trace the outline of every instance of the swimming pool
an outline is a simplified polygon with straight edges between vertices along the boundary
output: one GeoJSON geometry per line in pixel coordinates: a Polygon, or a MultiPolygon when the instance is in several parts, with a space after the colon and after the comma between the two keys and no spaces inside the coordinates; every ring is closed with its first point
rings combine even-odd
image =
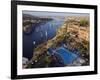
{"type": "Polygon", "coordinates": [[[69,51],[69,50],[63,47],[61,47],[56,50],[57,54],[59,54],[62,58],[64,62],[64,64],[71,64],[77,57],[78,59],[78,55],[69,51]]]}

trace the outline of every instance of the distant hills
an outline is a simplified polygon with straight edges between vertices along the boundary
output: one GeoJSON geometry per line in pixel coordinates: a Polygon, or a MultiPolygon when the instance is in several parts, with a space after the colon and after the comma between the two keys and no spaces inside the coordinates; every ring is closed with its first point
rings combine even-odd
{"type": "Polygon", "coordinates": [[[23,14],[23,20],[28,19],[39,19],[39,17],[34,16],[27,14],[23,14]]]}
{"type": "Polygon", "coordinates": [[[54,20],[51,18],[49,18],[45,16],[43,17],[45,18],[41,17],[43,18],[35,16],[28,14],[23,14],[23,20],[54,20]]]}
{"type": "Polygon", "coordinates": [[[23,14],[23,31],[27,33],[28,33],[32,32],[32,28],[34,31],[35,27],[37,26],[41,24],[41,23],[45,23],[54,19],[50,18],[49,18],[45,16],[43,17],[45,18],[41,17],[43,18],[35,16],[27,14],[23,14]],[[33,27],[34,27],[34,28],[33,28],[33,27]]]}

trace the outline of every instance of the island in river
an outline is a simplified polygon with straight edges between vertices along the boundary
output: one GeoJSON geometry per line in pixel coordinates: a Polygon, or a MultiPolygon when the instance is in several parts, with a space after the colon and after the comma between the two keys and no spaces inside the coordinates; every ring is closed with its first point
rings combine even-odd
{"type": "Polygon", "coordinates": [[[56,67],[73,66],[85,66],[89,65],[89,29],[89,16],[69,16],[65,17],[59,16],[47,17],[37,17],[30,15],[25,15],[23,18],[23,58],[28,58],[27,62],[23,61],[23,68],[39,68],[52,67],[56,67]]]}

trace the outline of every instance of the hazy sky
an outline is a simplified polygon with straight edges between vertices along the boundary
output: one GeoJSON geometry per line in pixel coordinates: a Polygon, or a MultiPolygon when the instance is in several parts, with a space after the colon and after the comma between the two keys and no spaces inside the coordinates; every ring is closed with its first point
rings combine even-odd
{"type": "Polygon", "coordinates": [[[51,12],[39,11],[25,11],[25,10],[21,13],[28,14],[35,16],[89,16],[89,13],[74,13],[62,12],[51,12]]]}

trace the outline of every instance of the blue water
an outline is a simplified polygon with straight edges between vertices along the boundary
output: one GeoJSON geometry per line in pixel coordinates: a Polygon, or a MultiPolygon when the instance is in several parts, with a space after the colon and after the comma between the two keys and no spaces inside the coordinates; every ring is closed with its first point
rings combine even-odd
{"type": "Polygon", "coordinates": [[[56,34],[56,30],[60,27],[61,27],[61,26],[63,23],[63,21],[59,20],[53,20],[49,22],[47,22],[47,23],[42,25],[42,24],[36,28],[35,29],[33,33],[32,34],[32,40],[36,42],[36,45],[48,40],[49,39],[53,38],[56,34]]]}
{"type": "MultiPolygon", "coordinates": [[[[42,43],[48,40],[48,39],[52,39],[56,34],[56,30],[60,27],[61,27],[61,25],[65,22],[63,20],[65,19],[57,19],[55,18],[51,21],[49,21],[44,24],[44,23],[35,27],[35,30],[33,31],[29,34],[27,34],[23,33],[23,57],[25,57],[29,59],[31,59],[33,55],[33,53],[34,47],[35,47],[41,43],[42,43]]],[[[33,25],[32,27],[34,27],[33,25]]]]}
{"type": "Polygon", "coordinates": [[[77,54],[71,52],[65,48],[64,47],[60,47],[60,48],[56,50],[57,54],[59,54],[62,58],[64,62],[64,64],[69,64],[73,62],[78,56],[79,55],[75,55],[77,54]]]}

